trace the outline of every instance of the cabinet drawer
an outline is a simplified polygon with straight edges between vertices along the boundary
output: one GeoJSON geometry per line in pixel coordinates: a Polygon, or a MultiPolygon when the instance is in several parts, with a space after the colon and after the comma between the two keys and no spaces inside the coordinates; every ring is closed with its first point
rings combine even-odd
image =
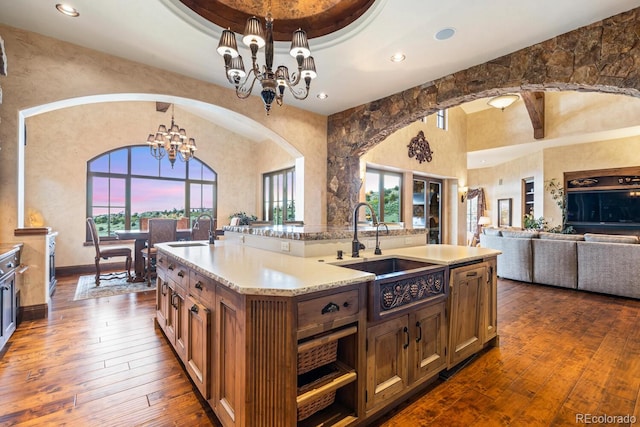
{"type": "Polygon", "coordinates": [[[195,297],[208,308],[213,307],[215,296],[215,284],[210,278],[206,277],[199,273],[191,270],[189,280],[189,294],[195,297]]]}
{"type": "Polygon", "coordinates": [[[297,303],[298,319],[298,328],[301,329],[312,326],[333,322],[356,315],[359,311],[359,289],[348,291],[297,303]]]}
{"type": "MultiPolygon", "coordinates": [[[[188,285],[189,275],[189,271],[186,267],[181,264],[170,258],[165,258],[166,273],[168,278],[172,280],[186,289],[188,285]]],[[[161,260],[159,258],[158,262],[161,260]]]]}

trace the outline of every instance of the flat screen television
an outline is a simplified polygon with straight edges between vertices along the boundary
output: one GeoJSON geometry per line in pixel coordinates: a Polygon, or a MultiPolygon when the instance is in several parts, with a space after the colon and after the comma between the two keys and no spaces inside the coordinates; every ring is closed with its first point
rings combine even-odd
{"type": "Polygon", "coordinates": [[[589,191],[571,192],[567,193],[567,222],[572,223],[578,223],[582,222],[593,223],[605,223],[640,224],[640,191],[632,190],[608,190],[606,191],[589,191]]]}

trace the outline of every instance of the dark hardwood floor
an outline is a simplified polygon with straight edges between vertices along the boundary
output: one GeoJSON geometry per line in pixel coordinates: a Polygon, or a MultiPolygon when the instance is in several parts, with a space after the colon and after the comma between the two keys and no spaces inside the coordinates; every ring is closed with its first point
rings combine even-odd
{"type": "MultiPolygon", "coordinates": [[[[535,426],[584,424],[579,417],[614,416],[635,416],[636,423],[640,423],[640,301],[508,281],[498,280],[498,302],[500,345],[483,353],[447,380],[438,380],[421,396],[405,403],[375,423],[376,426],[535,426]]],[[[23,322],[0,355],[0,425],[165,426],[219,426],[206,404],[202,402],[160,331],[154,327],[155,298],[152,292],[73,302],[77,277],[60,278],[47,320],[23,322]]]]}

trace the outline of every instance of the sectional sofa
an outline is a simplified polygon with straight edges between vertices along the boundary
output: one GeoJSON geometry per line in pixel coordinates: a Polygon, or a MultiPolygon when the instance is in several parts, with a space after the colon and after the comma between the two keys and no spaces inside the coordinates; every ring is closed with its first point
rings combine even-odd
{"type": "Polygon", "coordinates": [[[498,277],[526,282],[556,286],[640,299],[640,241],[637,236],[596,234],[563,234],[524,230],[485,228],[480,237],[480,246],[499,250],[503,253],[497,257],[497,273],[498,277]]]}

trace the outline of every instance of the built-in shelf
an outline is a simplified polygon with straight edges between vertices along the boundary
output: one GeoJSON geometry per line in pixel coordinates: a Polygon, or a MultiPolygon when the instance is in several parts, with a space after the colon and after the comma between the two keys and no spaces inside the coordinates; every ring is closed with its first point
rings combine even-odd
{"type": "Polygon", "coordinates": [[[523,215],[529,214],[533,215],[534,211],[535,192],[534,189],[534,178],[526,178],[522,180],[523,206],[523,215]]]}

